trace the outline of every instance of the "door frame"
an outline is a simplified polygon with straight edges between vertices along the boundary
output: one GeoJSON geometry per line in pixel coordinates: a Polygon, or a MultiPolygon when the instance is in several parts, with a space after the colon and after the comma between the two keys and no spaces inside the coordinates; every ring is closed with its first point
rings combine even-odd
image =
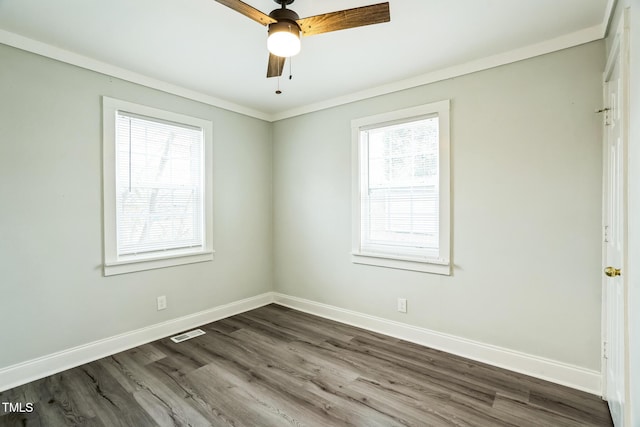
{"type": "MultiPolygon", "coordinates": [[[[603,75],[603,100],[606,105],[609,101],[607,96],[608,82],[616,64],[620,65],[619,74],[622,84],[620,105],[622,121],[620,130],[624,156],[623,160],[624,164],[623,182],[625,193],[624,201],[622,207],[625,217],[623,233],[624,237],[623,256],[621,268],[624,300],[623,327],[625,381],[623,393],[625,401],[623,416],[624,425],[630,425],[630,388],[628,379],[629,367],[629,316],[628,312],[629,290],[628,278],[625,274],[628,270],[628,158],[629,134],[629,88],[630,64],[629,9],[625,8],[615,34],[603,75]]],[[[607,231],[605,222],[607,205],[608,163],[608,144],[606,128],[607,111],[603,113],[603,174],[602,225],[603,229],[602,250],[602,268],[607,267],[606,236],[607,231]]],[[[602,384],[602,398],[607,400],[607,351],[607,308],[606,291],[608,283],[607,278],[603,273],[602,278],[602,294],[601,327],[602,343],[601,362],[602,384]]]]}

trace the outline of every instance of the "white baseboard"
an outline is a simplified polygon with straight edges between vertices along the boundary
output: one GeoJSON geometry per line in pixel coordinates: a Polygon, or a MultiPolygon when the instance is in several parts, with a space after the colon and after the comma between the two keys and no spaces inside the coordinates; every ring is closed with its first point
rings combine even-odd
{"type": "Polygon", "coordinates": [[[391,336],[474,360],[580,390],[602,397],[602,378],[600,372],[504,348],[446,334],[345,309],[291,296],[275,293],[273,297],[276,304],[365,329],[391,336]]]}
{"type": "Polygon", "coordinates": [[[6,390],[110,355],[196,327],[260,307],[273,302],[273,292],[268,292],[260,295],[223,305],[207,310],[167,321],[122,334],[92,342],[35,359],[0,369],[0,391],[6,390]]]}
{"type": "Polygon", "coordinates": [[[599,372],[528,354],[470,340],[325,304],[272,292],[268,292],[263,294],[143,328],[86,344],[28,361],[0,369],[0,391],[6,390],[158,339],[173,335],[179,332],[254,309],[274,302],[287,307],[419,344],[506,369],[567,386],[601,396],[602,377],[599,372]]]}

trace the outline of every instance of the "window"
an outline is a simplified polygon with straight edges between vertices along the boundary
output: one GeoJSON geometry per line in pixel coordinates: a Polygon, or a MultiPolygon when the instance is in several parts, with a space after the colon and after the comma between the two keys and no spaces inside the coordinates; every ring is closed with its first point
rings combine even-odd
{"type": "Polygon", "coordinates": [[[212,244],[211,179],[212,175],[211,152],[212,124],[208,121],[114,99],[103,97],[104,154],[104,238],[105,252],[104,275],[111,275],[211,260],[213,256],[212,244]]]}
{"type": "Polygon", "coordinates": [[[354,263],[450,275],[449,164],[449,100],[352,121],[353,145],[353,245],[352,259],[354,263]]]}

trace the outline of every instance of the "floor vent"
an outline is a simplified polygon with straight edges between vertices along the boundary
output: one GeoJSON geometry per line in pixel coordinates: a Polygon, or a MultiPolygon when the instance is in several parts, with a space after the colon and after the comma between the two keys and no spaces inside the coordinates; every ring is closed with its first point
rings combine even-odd
{"type": "Polygon", "coordinates": [[[202,330],[200,329],[196,329],[173,337],[171,337],[171,340],[176,343],[179,343],[198,336],[203,335],[206,333],[202,330]]]}

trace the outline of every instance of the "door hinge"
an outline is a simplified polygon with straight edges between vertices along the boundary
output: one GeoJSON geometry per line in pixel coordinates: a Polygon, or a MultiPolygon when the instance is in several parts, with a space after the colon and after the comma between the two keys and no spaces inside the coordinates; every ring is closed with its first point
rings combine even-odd
{"type": "Polygon", "coordinates": [[[611,124],[610,122],[609,111],[612,109],[608,107],[606,107],[595,111],[596,114],[603,113],[605,113],[605,117],[604,121],[605,126],[609,126],[611,124]]]}
{"type": "Polygon", "coordinates": [[[603,228],[603,237],[604,243],[608,243],[609,242],[608,237],[608,230],[609,226],[607,225],[606,224],[603,228]]]}
{"type": "Polygon", "coordinates": [[[608,359],[608,356],[607,343],[605,340],[603,343],[603,357],[604,359],[608,359]]]}

